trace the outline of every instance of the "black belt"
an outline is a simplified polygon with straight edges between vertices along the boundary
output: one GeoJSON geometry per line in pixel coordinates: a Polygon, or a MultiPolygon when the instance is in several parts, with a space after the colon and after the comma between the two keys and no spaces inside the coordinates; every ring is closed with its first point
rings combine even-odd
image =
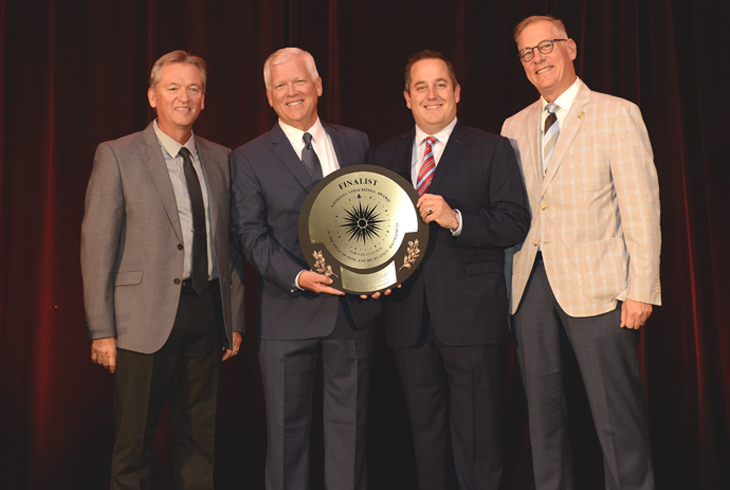
{"type": "MultiPolygon", "coordinates": [[[[182,281],[182,285],[181,292],[184,294],[190,294],[197,295],[197,292],[193,288],[191,279],[188,278],[182,281]]],[[[209,292],[210,288],[218,284],[219,279],[217,278],[208,282],[208,286],[204,292],[209,292]]]]}

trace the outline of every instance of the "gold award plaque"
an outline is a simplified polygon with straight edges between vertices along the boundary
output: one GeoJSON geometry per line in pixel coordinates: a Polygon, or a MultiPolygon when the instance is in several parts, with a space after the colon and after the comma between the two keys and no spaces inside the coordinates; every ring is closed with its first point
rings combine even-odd
{"type": "Polygon", "coordinates": [[[415,270],[423,256],[428,239],[428,227],[421,218],[415,205],[419,196],[410,183],[396,173],[384,168],[370,165],[348,166],[334,172],[318,183],[308,196],[300,213],[299,238],[303,253],[313,271],[325,274],[333,279],[332,287],[352,294],[370,294],[400,284],[415,270]]]}

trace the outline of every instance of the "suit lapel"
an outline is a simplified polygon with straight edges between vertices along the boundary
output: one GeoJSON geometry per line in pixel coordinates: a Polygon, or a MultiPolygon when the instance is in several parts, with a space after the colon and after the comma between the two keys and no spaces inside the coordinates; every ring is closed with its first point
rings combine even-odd
{"type": "Polygon", "coordinates": [[[436,167],[433,180],[428,191],[430,193],[435,193],[444,178],[456,161],[467,142],[469,133],[467,129],[457,122],[453,130],[448,142],[436,167]]]}
{"type": "Polygon", "coordinates": [[[340,168],[351,165],[347,145],[342,134],[335,128],[322,122],[322,124],[327,134],[330,136],[340,168]]]}
{"type": "Polygon", "coordinates": [[[272,129],[270,133],[271,142],[273,151],[285,166],[292,174],[295,178],[305,189],[310,190],[314,186],[305,167],[297,155],[290,142],[277,122],[272,129]]]}
{"type": "Polygon", "coordinates": [[[413,183],[415,189],[415,183],[412,182],[411,167],[412,163],[413,147],[415,139],[415,127],[403,136],[397,146],[396,151],[397,153],[395,157],[394,164],[395,164],[391,169],[403,177],[409,182],[413,183]]]}
{"type": "MultiPolygon", "coordinates": [[[[531,172],[533,181],[538,183],[543,181],[541,152],[539,146],[541,138],[540,117],[540,100],[531,106],[526,116],[527,118],[526,123],[521,127],[523,141],[527,141],[532,143],[520,147],[520,151],[526,152],[520,156],[523,166],[523,172],[531,172]]],[[[519,137],[516,141],[520,141],[519,137]]]]}
{"type": "Polygon", "coordinates": [[[173,228],[181,244],[182,242],[182,232],[175,195],[159,142],[153,128],[152,123],[142,132],[143,141],[137,144],[141,156],[148,170],[152,181],[157,189],[166,212],[173,228]]]}
{"type": "Polygon", "coordinates": [[[556,143],[542,186],[541,194],[543,194],[559,169],[566,154],[577,136],[585,118],[588,113],[588,106],[590,99],[590,90],[581,80],[579,89],[568,113],[560,129],[560,134],[556,143]]]}

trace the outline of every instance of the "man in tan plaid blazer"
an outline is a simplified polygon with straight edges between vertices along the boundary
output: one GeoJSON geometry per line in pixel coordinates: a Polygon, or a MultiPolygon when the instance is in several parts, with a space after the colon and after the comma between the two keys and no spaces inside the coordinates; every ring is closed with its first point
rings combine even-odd
{"type": "Polygon", "coordinates": [[[640,328],[651,315],[653,305],[660,305],[659,261],[661,240],[658,184],[651,146],[639,109],[627,100],[591,91],[576,75],[573,64],[577,51],[575,41],[569,39],[562,22],[551,17],[529,17],[515,27],[515,40],[527,77],[542,95],[538,101],[505,121],[501,134],[510,138],[522,170],[532,214],[531,228],[525,241],[507,253],[507,275],[511,280],[511,312],[514,316],[513,333],[528,405],[535,484],[537,489],[573,489],[571,456],[566,429],[562,342],[573,349],[585,385],[604,458],[606,489],[651,489],[654,485],[648,434],[643,415],[643,394],[636,349],[640,328]]]}

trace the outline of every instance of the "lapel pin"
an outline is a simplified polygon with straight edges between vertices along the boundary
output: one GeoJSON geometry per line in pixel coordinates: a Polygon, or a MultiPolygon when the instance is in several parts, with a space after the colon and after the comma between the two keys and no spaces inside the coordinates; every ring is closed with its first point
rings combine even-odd
{"type": "Polygon", "coordinates": [[[578,112],[577,116],[579,119],[583,119],[585,117],[585,113],[583,111],[579,111],[581,112],[578,112]]]}

